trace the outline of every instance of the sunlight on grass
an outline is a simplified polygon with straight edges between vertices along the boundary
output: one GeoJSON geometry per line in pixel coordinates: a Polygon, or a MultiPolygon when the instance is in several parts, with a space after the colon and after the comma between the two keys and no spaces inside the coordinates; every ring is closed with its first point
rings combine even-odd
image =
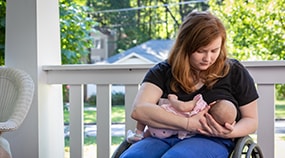
{"type": "MultiPolygon", "coordinates": [[[[112,109],[112,113],[111,115],[112,119],[112,123],[124,123],[125,121],[125,108],[122,104],[121,106],[113,106],[112,109]]],[[[97,119],[96,117],[97,115],[97,111],[95,110],[84,110],[84,123],[96,123],[97,119]]],[[[66,110],[64,112],[64,123],[68,123],[69,121],[69,112],[70,111],[66,110]]]]}
{"type": "Polygon", "coordinates": [[[124,123],[125,121],[125,110],[124,106],[113,106],[112,109],[112,122],[115,123],[124,123]]]}
{"type": "Polygon", "coordinates": [[[97,112],[94,110],[85,110],[84,113],[84,123],[92,123],[96,122],[97,112]]]}

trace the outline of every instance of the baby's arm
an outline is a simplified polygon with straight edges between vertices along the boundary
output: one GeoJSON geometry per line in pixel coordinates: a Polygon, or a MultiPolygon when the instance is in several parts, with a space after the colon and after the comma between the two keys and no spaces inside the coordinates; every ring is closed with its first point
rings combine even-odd
{"type": "Polygon", "coordinates": [[[168,99],[171,105],[174,108],[178,111],[183,112],[189,112],[193,110],[196,104],[197,100],[193,99],[194,100],[186,101],[186,102],[178,100],[178,97],[177,96],[173,94],[169,94],[168,97],[168,99]]]}

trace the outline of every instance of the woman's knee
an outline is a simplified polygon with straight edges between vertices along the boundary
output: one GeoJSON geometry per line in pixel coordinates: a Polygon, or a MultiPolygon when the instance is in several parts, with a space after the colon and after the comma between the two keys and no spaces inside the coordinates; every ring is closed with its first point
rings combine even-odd
{"type": "Polygon", "coordinates": [[[154,157],[160,157],[170,148],[169,144],[166,143],[160,139],[149,137],[150,138],[146,138],[130,146],[126,151],[121,154],[120,158],[137,158],[154,157]]]}

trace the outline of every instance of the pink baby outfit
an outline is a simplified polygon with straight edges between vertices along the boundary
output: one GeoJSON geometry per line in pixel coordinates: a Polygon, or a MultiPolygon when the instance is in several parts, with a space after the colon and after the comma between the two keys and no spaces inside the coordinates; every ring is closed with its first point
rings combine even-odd
{"type": "MultiPolygon", "coordinates": [[[[167,111],[173,113],[177,115],[186,117],[190,117],[196,114],[202,110],[207,106],[207,104],[203,99],[201,94],[199,94],[195,96],[193,100],[195,100],[197,101],[195,106],[194,109],[190,112],[184,112],[182,113],[178,111],[174,108],[169,103],[165,104],[165,103],[160,106],[165,109],[167,111]]],[[[179,131],[167,129],[160,129],[156,128],[148,127],[148,129],[150,133],[153,137],[162,138],[166,138],[177,134],[179,139],[183,139],[187,136],[191,136],[191,133],[187,131],[179,131]]]]}

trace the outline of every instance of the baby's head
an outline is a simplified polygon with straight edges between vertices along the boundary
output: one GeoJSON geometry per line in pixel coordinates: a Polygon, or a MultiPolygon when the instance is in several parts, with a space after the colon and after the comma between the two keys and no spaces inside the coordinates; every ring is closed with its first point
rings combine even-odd
{"type": "Polygon", "coordinates": [[[224,125],[225,125],[226,122],[231,124],[235,121],[237,114],[237,110],[235,106],[232,102],[225,100],[219,100],[213,105],[211,107],[209,111],[209,112],[212,116],[219,124],[224,125]]]}

